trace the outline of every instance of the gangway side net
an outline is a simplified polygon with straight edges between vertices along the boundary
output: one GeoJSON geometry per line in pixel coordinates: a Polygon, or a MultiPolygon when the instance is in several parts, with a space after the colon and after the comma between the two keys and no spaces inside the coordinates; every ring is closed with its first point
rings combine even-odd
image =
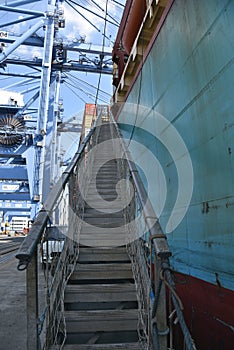
{"type": "Polygon", "coordinates": [[[123,208],[127,235],[124,243],[131,259],[138,300],[138,331],[139,339],[142,349],[174,349],[174,330],[179,324],[184,343],[184,349],[194,350],[195,346],[184,320],[182,303],[176,292],[169,260],[171,255],[166,236],[163,232],[158,219],[148,198],[137,169],[125,144],[110,111],[105,108],[100,110],[100,115],[90,132],[84,140],[72,161],[63,174],[59,182],[55,185],[42,209],[38,215],[16,256],[19,260],[18,270],[27,269],[27,316],[28,322],[27,333],[28,349],[49,349],[52,345],[61,350],[66,339],[66,324],[64,316],[64,294],[66,283],[73,272],[79,257],[79,242],[85,204],[85,194],[88,190],[92,173],[96,147],[98,143],[98,137],[103,123],[110,123],[110,140],[115,151],[120,183],[119,189],[127,205],[123,208]]]}

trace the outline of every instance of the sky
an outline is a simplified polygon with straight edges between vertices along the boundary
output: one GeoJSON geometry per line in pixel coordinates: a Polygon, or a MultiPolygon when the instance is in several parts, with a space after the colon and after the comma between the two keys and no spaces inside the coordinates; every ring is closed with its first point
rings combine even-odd
{"type": "MultiPolygon", "coordinates": [[[[124,0],[65,0],[62,4],[64,9],[65,27],[57,32],[57,37],[65,41],[71,42],[80,38],[81,36],[85,38],[85,42],[102,47],[102,45],[112,47],[114,42],[122,15],[124,0]],[[107,5],[107,20],[113,23],[106,22],[106,27],[104,19],[107,5]],[[103,35],[105,27],[105,39],[103,35]]],[[[111,98],[113,89],[112,84],[112,75],[101,75],[92,73],[76,72],[69,72],[61,85],[60,96],[64,106],[63,121],[70,120],[71,116],[78,115],[78,119],[82,121],[85,103],[95,103],[97,91],[96,90],[100,80],[98,99],[98,103],[104,104],[109,103],[111,98]]],[[[8,12],[0,10],[0,31],[6,31],[11,35],[21,35],[25,32],[40,19],[24,20],[27,15],[19,13],[8,12]],[[19,19],[23,21],[19,23],[8,25],[3,25],[19,19]]],[[[39,86],[41,80],[35,79],[29,81],[22,78],[16,78],[0,75],[0,88],[23,93],[25,103],[29,100],[39,86]]],[[[29,59],[42,58],[43,50],[39,48],[22,45],[8,57],[14,58],[29,59]]],[[[73,154],[79,142],[79,136],[73,133],[63,133],[63,139],[62,144],[66,144],[65,151],[64,160],[69,159],[73,154]]],[[[20,6],[19,9],[26,9],[43,12],[47,11],[49,0],[34,0],[34,2],[20,6]]],[[[25,67],[10,64],[5,68],[5,72],[9,72],[32,73],[32,70],[25,67]]],[[[25,0],[0,0],[0,5],[8,6],[13,3],[25,0]]],[[[40,36],[44,36],[44,32],[41,28],[36,34],[40,36]]],[[[77,54],[70,53],[72,59],[78,59],[77,54]]],[[[34,105],[38,107],[38,99],[34,105]]],[[[0,67],[0,73],[4,71],[0,67]]]]}
{"type": "MultiPolygon", "coordinates": [[[[65,28],[59,30],[57,36],[63,40],[71,42],[80,38],[80,36],[85,37],[85,42],[99,45],[112,46],[118,29],[116,21],[119,23],[122,15],[124,0],[67,0],[62,3],[64,9],[65,19],[65,28]],[[106,27],[104,21],[106,6],[108,14],[106,18],[112,23],[107,22],[106,27]],[[102,36],[105,28],[106,37],[102,36]],[[84,10],[89,9],[90,11],[84,10]]],[[[69,72],[61,87],[61,95],[64,105],[64,118],[67,119],[79,112],[84,110],[84,103],[94,103],[96,98],[96,89],[100,78],[100,84],[99,103],[109,103],[113,89],[111,75],[102,75],[101,78],[98,74],[78,72],[69,72]]],[[[16,91],[25,91],[25,101],[29,98],[34,85],[40,83],[36,80],[26,84],[22,79],[5,77],[0,75],[0,88],[7,88],[16,91]]],[[[11,56],[24,58],[42,57],[42,50],[35,47],[31,48],[22,44],[11,56]]],[[[39,19],[34,20],[24,21],[9,26],[1,27],[0,30],[4,30],[11,34],[21,35],[39,19]]],[[[25,19],[25,14],[0,11],[0,25],[18,19],[25,19]]],[[[32,3],[19,7],[25,10],[25,8],[36,11],[46,11],[48,0],[38,0],[32,3]]],[[[5,71],[28,70],[25,68],[9,65],[5,71]]],[[[0,0],[0,5],[8,5],[17,1],[16,0],[0,0]]],[[[37,35],[43,35],[42,30],[38,30],[37,35]]],[[[73,60],[78,58],[77,54],[71,56],[73,60]]]]}

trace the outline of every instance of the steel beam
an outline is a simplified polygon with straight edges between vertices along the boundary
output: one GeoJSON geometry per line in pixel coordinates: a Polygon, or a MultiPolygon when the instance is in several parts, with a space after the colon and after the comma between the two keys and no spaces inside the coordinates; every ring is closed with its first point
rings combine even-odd
{"type": "Polygon", "coordinates": [[[31,20],[37,18],[37,16],[33,15],[31,16],[30,16],[18,19],[10,22],[2,23],[0,26],[0,28],[2,28],[13,25],[13,24],[17,24],[23,22],[27,22],[25,21],[31,20]]]}
{"type": "Polygon", "coordinates": [[[53,48],[53,43],[55,32],[55,6],[56,0],[52,0],[50,4],[48,4],[48,9],[51,10],[47,12],[47,19],[45,36],[44,47],[44,53],[42,66],[41,81],[39,102],[38,115],[37,129],[36,133],[40,139],[41,146],[36,148],[36,157],[38,164],[35,164],[35,175],[34,191],[33,195],[40,196],[40,200],[42,199],[43,183],[43,178],[45,162],[45,147],[47,128],[48,115],[49,99],[49,95],[51,79],[51,71],[53,48]]]}
{"type": "Polygon", "coordinates": [[[14,8],[9,6],[4,6],[0,5],[0,10],[8,12],[12,12],[26,14],[32,15],[38,17],[44,17],[45,15],[45,13],[43,12],[35,11],[24,9],[15,8],[14,6],[14,8]]]}
{"type": "MultiPolygon", "coordinates": [[[[68,51],[77,52],[81,54],[84,53],[92,54],[97,55],[102,55],[110,57],[112,57],[112,48],[110,47],[103,47],[99,45],[94,45],[90,43],[84,43],[77,41],[76,43],[72,43],[64,41],[62,42],[63,46],[63,49],[68,51]]],[[[44,45],[44,38],[42,37],[32,37],[34,36],[27,38],[23,44],[25,45],[32,46],[38,46],[43,47],[44,45]]],[[[19,38],[19,36],[13,35],[9,35],[5,38],[1,38],[1,42],[8,43],[12,43],[19,38]]],[[[61,45],[61,41],[56,39],[55,38],[53,43],[54,47],[58,47],[61,45]]]]}
{"type": "MultiPolygon", "coordinates": [[[[28,46],[32,46],[43,47],[44,45],[44,38],[42,37],[30,37],[26,39],[23,44],[28,46]]],[[[13,35],[15,36],[9,35],[5,38],[1,38],[1,42],[8,43],[12,43],[20,37],[21,36],[13,35]]]]}
{"type": "MultiPolygon", "coordinates": [[[[19,201],[29,201],[31,200],[29,192],[16,192],[12,193],[2,192],[0,194],[0,200],[8,200],[6,201],[14,200],[18,202],[19,201]]],[[[9,206],[9,201],[8,204],[9,206]]],[[[23,208],[18,208],[21,209],[23,208]]]]}
{"type": "Polygon", "coordinates": [[[22,0],[20,1],[12,2],[7,5],[10,7],[14,7],[21,6],[23,5],[32,3],[37,2],[42,0],[22,0]]]}
{"type": "MultiPolygon", "coordinates": [[[[20,46],[23,42],[40,28],[44,25],[44,20],[41,20],[38,22],[27,31],[20,37],[10,46],[3,51],[0,55],[0,63],[4,62],[9,55],[20,46]]],[[[1,5],[0,7],[1,9],[1,5]]]]}
{"type": "Polygon", "coordinates": [[[50,191],[54,185],[57,174],[58,177],[58,169],[56,169],[57,161],[58,157],[56,148],[57,140],[57,128],[58,112],[59,92],[61,75],[60,72],[56,73],[54,72],[51,76],[50,86],[49,91],[49,98],[48,115],[46,128],[47,134],[46,132],[45,142],[43,175],[42,194],[42,202],[45,203],[50,191]]]}
{"type": "MultiPolygon", "coordinates": [[[[74,43],[63,42],[63,48],[68,51],[73,51],[82,53],[86,53],[100,55],[108,56],[112,57],[112,48],[110,47],[103,47],[99,45],[94,45],[90,43],[74,43]]],[[[58,45],[60,43],[55,41],[55,46],[56,44],[58,45]]]]}
{"type": "MultiPolygon", "coordinates": [[[[28,177],[26,166],[25,167],[19,166],[10,166],[6,167],[1,167],[1,179],[10,180],[18,180],[27,181],[28,177]]],[[[2,153],[0,156],[2,157],[2,153]]]]}
{"type": "Polygon", "coordinates": [[[28,108],[29,107],[38,99],[40,93],[38,90],[27,102],[24,106],[25,107],[23,107],[16,113],[15,117],[21,116],[28,108]]]}
{"type": "MultiPolygon", "coordinates": [[[[4,215],[5,219],[7,216],[9,220],[10,217],[16,216],[18,216],[22,217],[20,216],[26,217],[24,216],[30,217],[30,212],[31,206],[30,208],[26,207],[21,206],[23,207],[19,209],[20,208],[14,208],[10,210],[8,209],[10,208],[0,208],[4,210],[4,215]]],[[[18,205],[18,202],[17,203],[18,205]]]]}
{"type": "Polygon", "coordinates": [[[55,64],[52,66],[54,70],[55,68],[60,69],[63,71],[76,71],[94,73],[100,73],[109,75],[111,74],[112,76],[112,65],[109,66],[111,67],[101,67],[94,65],[94,63],[87,64],[71,63],[66,63],[62,64],[56,65],[55,64]]]}
{"type": "Polygon", "coordinates": [[[39,79],[42,77],[39,75],[29,75],[28,73],[26,74],[18,73],[4,72],[0,72],[0,75],[5,76],[20,77],[26,78],[26,79],[28,78],[39,79]]]}
{"type": "MultiPolygon", "coordinates": [[[[108,67],[101,67],[101,68],[97,66],[92,62],[89,63],[91,64],[68,63],[53,63],[52,65],[52,69],[54,70],[67,71],[76,71],[94,73],[100,73],[110,75],[112,75],[113,71],[112,70],[112,64],[108,64],[108,67]]],[[[42,61],[43,60],[39,59],[37,61],[10,59],[8,59],[4,62],[7,64],[21,65],[26,66],[37,67],[41,67],[42,65],[42,61]]]]}

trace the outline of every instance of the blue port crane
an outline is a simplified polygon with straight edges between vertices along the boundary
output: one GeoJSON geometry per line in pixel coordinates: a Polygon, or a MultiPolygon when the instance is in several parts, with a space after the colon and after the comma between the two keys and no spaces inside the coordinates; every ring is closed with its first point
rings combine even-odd
{"type": "Polygon", "coordinates": [[[59,34],[60,30],[65,28],[65,20],[63,7],[64,0],[21,0],[9,2],[4,5],[0,5],[1,12],[7,14],[7,21],[0,24],[0,78],[12,77],[18,79],[16,83],[6,87],[6,91],[20,86],[20,89],[32,93],[26,103],[19,105],[14,97],[10,107],[6,102],[0,105],[0,151],[1,171],[0,176],[2,184],[8,184],[4,193],[1,186],[0,199],[0,210],[8,219],[18,211],[19,215],[30,214],[32,219],[44,203],[59,174],[59,136],[61,132],[63,105],[61,101],[61,85],[67,77],[69,72],[82,72],[112,75],[112,50],[110,46],[94,45],[86,42],[84,36],[80,36],[74,40],[63,39],[59,34]],[[23,46],[30,50],[36,49],[41,51],[41,57],[33,57],[27,58],[19,56],[16,52],[23,46]],[[11,27],[23,23],[29,23],[28,29],[22,34],[12,33],[11,27]],[[32,3],[38,3],[35,10],[28,8],[32,3]],[[18,67],[13,71],[7,67],[18,67]],[[45,4],[45,11],[40,11],[45,4]],[[59,124],[60,128],[59,134],[57,130],[59,124]],[[23,190],[21,184],[25,184],[23,190]]]}

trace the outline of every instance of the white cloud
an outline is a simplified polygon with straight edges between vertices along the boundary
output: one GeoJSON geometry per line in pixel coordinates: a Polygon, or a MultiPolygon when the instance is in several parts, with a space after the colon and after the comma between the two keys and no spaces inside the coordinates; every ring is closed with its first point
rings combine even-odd
{"type": "MultiPolygon", "coordinates": [[[[64,2],[62,6],[59,6],[64,8],[65,16],[65,28],[59,30],[58,36],[70,40],[84,36],[86,37],[86,41],[101,44],[104,25],[104,21],[106,5],[106,0],[95,0],[97,6],[90,0],[86,0],[86,2],[80,2],[79,0],[76,2],[87,7],[86,8],[94,12],[94,14],[83,9],[81,6],[77,6],[72,3],[72,6],[77,9],[77,12],[70,6],[64,2]],[[95,25],[100,31],[99,33],[94,27],[95,25]],[[82,14],[81,15],[77,13],[78,10],[82,14]],[[102,18],[97,17],[96,14],[102,17],[102,18]],[[85,16],[88,20],[88,21],[84,18],[85,16]]],[[[14,25],[10,28],[10,32],[16,34],[20,34],[26,31],[35,21],[25,21],[14,25]]],[[[120,8],[112,1],[108,1],[108,12],[112,17],[117,18],[120,16],[120,8]]],[[[111,34],[114,39],[113,33],[116,32],[116,28],[110,28],[110,25],[108,23],[107,35],[111,34]]],[[[40,6],[42,11],[47,8],[47,0],[42,0],[40,6]]],[[[38,10],[38,4],[33,5],[24,7],[38,10]]],[[[23,17],[21,14],[17,19],[22,19],[23,17]]],[[[106,17],[111,21],[113,21],[110,17],[106,17]]]]}
{"type": "MultiPolygon", "coordinates": [[[[76,12],[76,11],[66,4],[64,9],[65,15],[65,29],[61,31],[60,30],[60,35],[69,39],[77,38],[81,35],[85,35],[87,41],[89,42],[92,38],[92,37],[97,31],[88,21],[76,12]]],[[[86,11],[81,8],[77,7],[78,11],[92,23],[97,27],[101,29],[101,25],[103,21],[93,14],[86,11]]]]}

